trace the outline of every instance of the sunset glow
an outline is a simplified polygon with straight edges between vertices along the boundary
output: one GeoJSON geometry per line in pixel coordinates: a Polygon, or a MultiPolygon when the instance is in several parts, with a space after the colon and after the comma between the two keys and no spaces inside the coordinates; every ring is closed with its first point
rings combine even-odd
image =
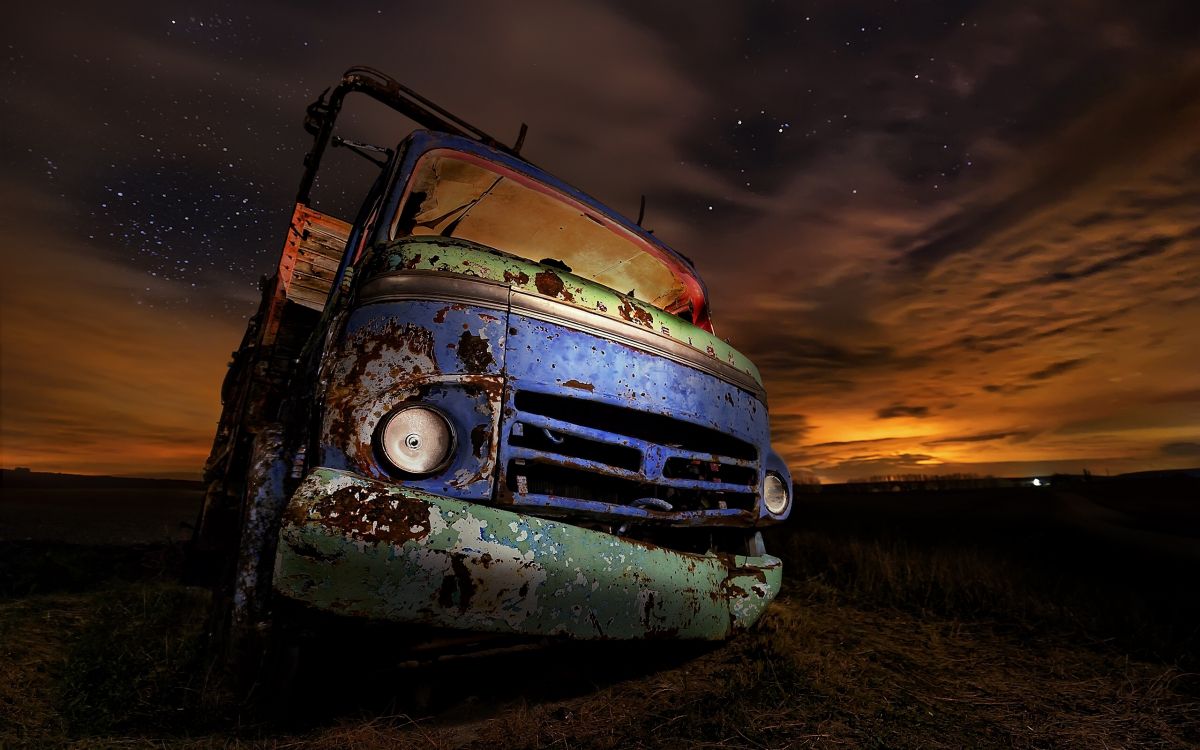
{"type": "MultiPolygon", "coordinates": [[[[83,6],[61,12],[54,23],[26,21],[8,66],[2,199],[10,220],[4,246],[0,465],[68,472],[197,477],[211,442],[225,367],[279,253],[307,138],[301,127],[305,105],[352,63],[368,61],[493,133],[531,123],[526,157],[630,214],[647,195],[647,227],[694,260],[710,289],[715,330],[758,364],[766,380],[777,446],[796,470],[830,482],[893,473],[1049,474],[1058,471],[1120,472],[1200,465],[1200,55],[1165,17],[1098,0],[1064,5],[983,3],[964,14],[936,9],[750,12],[736,6],[685,22],[663,12],[635,18],[614,8],[546,5],[535,16],[487,7],[462,18],[452,9],[305,11],[274,4],[203,19],[164,5],[147,5],[133,22],[83,6]],[[404,48],[361,48],[363,27],[404,24],[404,48]],[[476,40],[445,59],[448,29],[476,40]]],[[[353,122],[364,140],[394,146],[408,126],[370,110],[353,122]]],[[[365,182],[330,185],[330,201],[349,219],[365,182]]]]}

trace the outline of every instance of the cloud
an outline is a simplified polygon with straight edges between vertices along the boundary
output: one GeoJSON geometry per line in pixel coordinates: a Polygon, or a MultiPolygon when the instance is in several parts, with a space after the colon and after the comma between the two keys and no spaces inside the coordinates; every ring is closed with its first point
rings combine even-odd
{"type": "Polygon", "coordinates": [[[938,469],[940,463],[934,455],[919,453],[900,453],[892,455],[872,455],[856,456],[836,463],[821,470],[818,475],[830,475],[840,477],[842,482],[871,476],[905,473],[932,473],[938,469]]]}
{"type": "Polygon", "coordinates": [[[1014,395],[1024,391],[1036,387],[1028,384],[987,384],[981,387],[985,392],[1007,395],[1014,395]]]}
{"type": "MultiPolygon", "coordinates": [[[[1160,449],[1195,438],[1200,317],[1200,144],[1200,60],[1195,51],[1196,13],[1103,0],[1064,4],[983,2],[972,6],[962,25],[945,23],[938,5],[867,11],[856,6],[734,5],[706,9],[624,1],[606,5],[539,2],[522,9],[345,5],[336,15],[271,0],[239,14],[189,13],[161,4],[118,15],[71,2],[48,22],[33,6],[16,8],[14,28],[30,29],[11,51],[21,70],[7,90],[14,195],[36,196],[45,206],[9,203],[17,228],[10,233],[4,283],[4,449],[40,447],[34,458],[62,466],[133,466],[141,449],[149,467],[200,462],[217,407],[213,398],[227,356],[256,300],[254,280],[273,267],[306,139],[299,125],[304,106],[353,60],[377,66],[504,140],[529,122],[525,153],[535,162],[628,213],[647,195],[649,227],[694,258],[711,291],[717,331],[757,362],[767,383],[777,450],[828,478],[875,470],[1022,472],[1101,458],[1129,470],[1193,460],[1160,449]],[[363,50],[362,28],[401,28],[406,43],[363,50]]],[[[411,124],[371,107],[347,107],[347,134],[392,146],[411,124]]],[[[366,169],[322,182],[338,211],[354,212],[366,169]]]]}
{"type": "Polygon", "coordinates": [[[1200,442],[1174,442],[1165,444],[1161,446],[1160,451],[1163,455],[1177,457],[1200,458],[1200,442]]]}
{"type": "Polygon", "coordinates": [[[911,270],[923,273],[956,254],[970,252],[1038,218],[1051,206],[1067,203],[1098,181],[1144,176],[1146,167],[1182,147],[1187,148],[1200,112],[1193,92],[1200,86],[1200,57],[1165,55],[1152,64],[1174,68],[1173,75],[1129,75],[1130,83],[1082,114],[1045,144],[1006,180],[1012,184],[973,201],[914,238],[901,238],[896,246],[903,249],[902,260],[911,270]]]}
{"type": "Polygon", "coordinates": [[[771,427],[773,440],[779,443],[792,444],[802,441],[812,428],[805,415],[798,414],[774,413],[771,417],[771,427]]]}
{"type": "Polygon", "coordinates": [[[903,417],[908,417],[923,418],[929,416],[929,407],[925,406],[914,406],[899,404],[895,404],[891,406],[879,409],[876,413],[876,419],[889,419],[903,417]]]}
{"type": "Polygon", "coordinates": [[[1136,261],[1160,255],[1171,247],[1176,238],[1163,236],[1156,236],[1144,241],[1132,243],[1134,248],[1120,254],[1092,264],[1078,271],[1057,271],[1049,274],[1042,279],[1042,283],[1058,283],[1083,279],[1108,271],[1126,266],[1136,261]]]}
{"type": "Polygon", "coordinates": [[[929,441],[925,444],[931,446],[951,445],[956,444],[988,442],[1007,440],[1029,440],[1035,433],[1028,431],[1016,431],[994,432],[963,436],[947,437],[929,441]]]}
{"type": "Polygon", "coordinates": [[[1078,368],[1083,365],[1086,360],[1082,358],[1078,359],[1066,360],[1052,363],[1037,371],[1027,374],[1028,380],[1044,380],[1064,374],[1078,368]]]}
{"type": "Polygon", "coordinates": [[[810,448],[843,448],[851,446],[857,446],[892,442],[901,439],[894,437],[885,437],[883,438],[878,438],[862,440],[840,441],[835,441],[813,444],[810,448]]]}

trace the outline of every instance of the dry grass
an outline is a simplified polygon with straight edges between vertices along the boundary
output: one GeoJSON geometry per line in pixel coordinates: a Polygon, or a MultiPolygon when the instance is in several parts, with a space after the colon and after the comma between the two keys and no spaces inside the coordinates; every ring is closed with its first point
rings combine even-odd
{"type": "Polygon", "coordinates": [[[66,730],[65,722],[54,707],[55,682],[53,673],[61,666],[66,638],[86,620],[90,600],[77,596],[50,596],[32,600],[0,601],[0,674],[5,675],[0,681],[0,748],[7,743],[23,744],[40,738],[62,736],[66,730]]]}
{"type": "Polygon", "coordinates": [[[1053,631],[1077,642],[1105,644],[1142,659],[1175,665],[1187,671],[1200,671],[1200,600],[1194,596],[1194,582],[1200,575],[1200,567],[1191,561],[1174,559],[1146,560],[1126,551],[1058,533],[1051,538],[1005,539],[1003,547],[990,540],[961,539],[949,534],[945,541],[917,543],[893,533],[866,535],[806,530],[777,534],[768,546],[787,561],[789,576],[809,578],[807,586],[820,582],[836,598],[864,609],[887,608],[903,610],[917,617],[992,621],[1028,631],[1053,631]]]}
{"type": "MultiPolygon", "coordinates": [[[[366,676],[335,662],[332,670],[301,684],[300,722],[281,727],[248,721],[205,689],[202,625],[205,593],[173,583],[170,569],[140,554],[113,579],[104,574],[104,550],[18,550],[26,564],[9,565],[0,621],[0,747],[348,748],[761,748],[845,747],[888,748],[1191,748],[1200,744],[1200,677],[1178,668],[1190,622],[1177,622],[1119,587],[1105,592],[1089,580],[1075,583],[987,550],[807,531],[778,535],[771,544],[788,562],[788,589],[753,631],[713,649],[678,653],[668,645],[556,649],[430,673],[393,671],[366,676]]],[[[114,561],[128,558],[128,551],[113,550],[114,561]]]]}
{"type": "MultiPolygon", "coordinates": [[[[16,676],[2,690],[6,717],[0,745],[37,747],[71,742],[73,747],[292,748],[644,748],[695,747],[798,748],[812,746],[887,747],[1193,747],[1200,739],[1200,705],[1183,689],[1190,678],[1171,667],[1128,659],[1120,654],[1070,642],[1058,633],[1042,633],[1001,623],[914,617],[900,609],[852,607],[841,592],[814,580],[795,586],[752,633],[687,661],[606,683],[575,697],[529,696],[520,683],[539,679],[535,659],[528,674],[490,674],[491,680],[463,687],[454,709],[418,720],[416,709],[318,717],[314,727],[282,733],[262,725],[237,726],[227,713],[222,724],[189,693],[201,677],[190,669],[186,643],[194,594],[153,584],[140,593],[148,609],[138,609],[136,588],[104,602],[105,594],[46,597],[5,605],[4,674],[16,676]],[[93,636],[109,632],[110,653],[96,652],[93,636]],[[128,624],[114,628],[113,618],[123,611],[131,614],[128,624]]],[[[569,669],[603,672],[604,666],[581,657],[569,669]]],[[[343,689],[354,691],[348,675],[343,689]]]]}

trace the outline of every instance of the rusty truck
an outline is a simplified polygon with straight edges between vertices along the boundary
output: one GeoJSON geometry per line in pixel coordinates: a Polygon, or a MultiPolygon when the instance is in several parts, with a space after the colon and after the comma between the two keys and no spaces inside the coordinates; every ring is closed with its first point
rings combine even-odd
{"type": "Polygon", "coordinates": [[[706,287],[690,261],[640,226],[521,157],[525,126],[513,147],[500,142],[374,69],[354,68],[307,109],[306,128],[313,136],[282,252],[222,386],[223,410],[205,473],[207,487],[192,547],[213,573],[219,626],[228,641],[261,641],[282,615],[309,612],[470,633],[585,639],[722,639],[754,622],[781,588],[781,562],[764,549],[761,528],[787,519],[793,497],[789,469],[770,444],[766,394],[756,366],[713,332],[706,287]],[[324,157],[335,146],[357,152],[379,167],[355,218],[339,218],[320,212],[309,197],[324,157]],[[354,93],[380,102],[420,126],[390,149],[344,139],[335,127],[345,99],[354,93]]]}

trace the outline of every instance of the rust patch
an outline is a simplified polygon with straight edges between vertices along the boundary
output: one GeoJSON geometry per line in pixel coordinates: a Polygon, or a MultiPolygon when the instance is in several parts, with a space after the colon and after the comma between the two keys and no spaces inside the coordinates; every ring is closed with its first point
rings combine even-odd
{"type": "Polygon", "coordinates": [[[496,402],[501,399],[503,390],[503,383],[495,376],[484,374],[464,374],[460,382],[467,392],[473,394],[483,394],[489,401],[496,402]]]}
{"type": "Polygon", "coordinates": [[[435,361],[434,350],[434,338],[432,332],[422,327],[406,325],[404,332],[403,339],[410,353],[420,356],[424,356],[435,361]]]}
{"type": "Polygon", "coordinates": [[[583,382],[573,379],[571,379],[563,382],[563,386],[583,390],[593,393],[595,388],[593,384],[583,382]]]}
{"type": "Polygon", "coordinates": [[[529,281],[529,275],[522,271],[515,273],[509,270],[504,270],[504,281],[511,284],[515,282],[517,284],[523,286],[527,285],[529,281]]]}
{"type": "Polygon", "coordinates": [[[726,595],[730,597],[736,597],[743,598],[749,595],[744,589],[726,579],[722,584],[721,588],[726,595]]]}
{"type": "Polygon", "coordinates": [[[765,584],[767,583],[765,571],[759,568],[747,567],[731,567],[727,575],[728,578],[743,576],[748,576],[753,577],[761,583],[765,584]]]}
{"type": "MultiPolygon", "coordinates": [[[[355,539],[372,543],[402,544],[408,541],[420,540],[430,533],[430,511],[426,504],[399,495],[381,494],[354,487],[345,487],[314,501],[309,508],[327,525],[337,528],[355,539]]],[[[288,520],[296,525],[296,520],[292,514],[288,520]]]]}
{"type": "Polygon", "coordinates": [[[489,425],[479,424],[472,429],[470,437],[471,439],[473,454],[482,458],[486,457],[484,451],[487,446],[487,440],[489,431],[489,425]]]}
{"type": "Polygon", "coordinates": [[[368,374],[376,363],[399,360],[391,370],[391,376],[398,384],[414,380],[420,368],[416,361],[404,367],[402,352],[406,352],[419,360],[426,359],[436,364],[434,335],[429,329],[389,318],[364,325],[340,345],[337,356],[340,366],[338,376],[331,379],[325,396],[329,417],[329,434],[338,444],[344,445],[361,470],[376,476],[382,476],[375,464],[371,445],[356,438],[356,427],[361,418],[360,409],[374,405],[369,400],[368,374]]]}
{"type": "Polygon", "coordinates": [[[626,320],[648,328],[653,328],[653,316],[648,312],[637,305],[630,300],[625,300],[618,310],[622,318],[626,320]]]}
{"type": "Polygon", "coordinates": [[[308,508],[298,503],[293,503],[289,502],[285,508],[281,518],[283,526],[302,526],[308,521],[309,515],[308,508]]]}
{"type": "Polygon", "coordinates": [[[535,278],[536,287],[540,293],[557,298],[564,290],[564,284],[562,280],[558,275],[551,271],[544,271],[538,273],[535,278]]]}
{"type": "Polygon", "coordinates": [[[480,336],[473,335],[468,331],[464,331],[461,336],[457,348],[457,354],[465,369],[470,372],[480,373],[485,372],[495,361],[486,339],[480,336]]]}
{"type": "MultiPolygon", "coordinates": [[[[460,311],[466,309],[464,305],[460,304],[451,304],[437,311],[434,316],[433,321],[438,324],[444,323],[447,313],[451,310],[460,311]]],[[[463,327],[467,327],[465,323],[463,327]]]]}

